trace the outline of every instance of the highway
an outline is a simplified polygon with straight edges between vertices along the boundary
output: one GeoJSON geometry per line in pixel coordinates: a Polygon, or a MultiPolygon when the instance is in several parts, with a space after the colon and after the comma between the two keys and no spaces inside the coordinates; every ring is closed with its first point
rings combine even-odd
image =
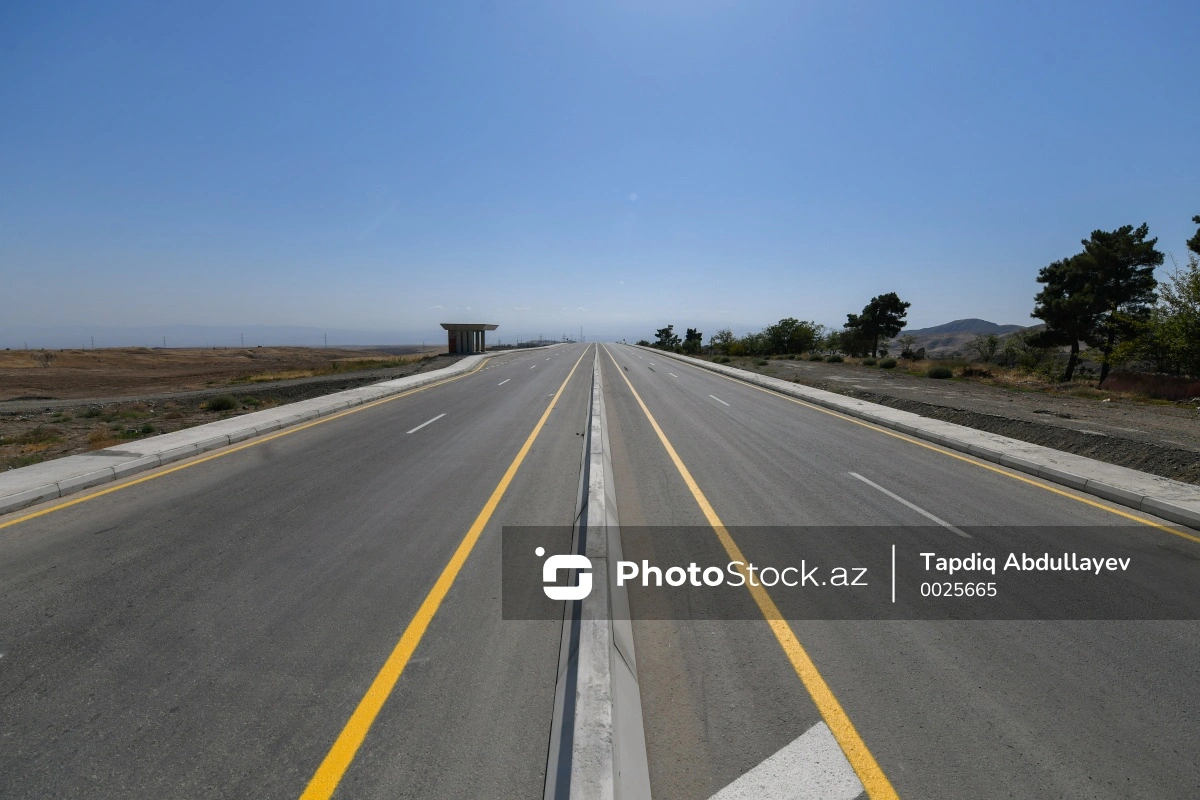
{"type": "Polygon", "coordinates": [[[0,529],[0,592],[5,608],[0,634],[0,797],[296,798],[302,794],[542,416],[546,419],[417,647],[350,764],[337,771],[340,797],[531,797],[541,793],[561,627],[547,622],[502,622],[498,613],[500,525],[572,524],[591,366],[581,345],[500,357],[468,376],[0,529]]]}
{"type": "MultiPolygon", "coordinates": [[[[958,541],[981,526],[1083,526],[1097,547],[1131,547],[1172,567],[1168,598],[1195,590],[1200,541],[1148,517],[922,443],[634,347],[576,344],[498,355],[468,375],[77,496],[0,517],[0,798],[91,797],[417,798],[541,797],[563,622],[500,619],[501,526],[572,525],[594,358],[602,373],[621,526],[672,526],[714,538],[743,526],[925,526],[958,541]]],[[[637,619],[637,592],[631,596],[651,782],[655,798],[710,798],[769,761],[795,786],[810,779],[819,797],[998,798],[1199,797],[1200,629],[1194,620],[921,621],[917,620],[637,619]]],[[[746,555],[764,563],[790,556],[787,541],[746,540],[746,555]]]]}
{"type": "MultiPolygon", "coordinates": [[[[1192,797],[1200,794],[1200,767],[1191,755],[1200,746],[1199,703],[1194,688],[1200,675],[1200,639],[1195,621],[794,621],[789,624],[808,657],[790,657],[766,621],[634,621],[652,782],[657,797],[706,798],[786,746],[826,716],[842,714],[842,749],[868,750],[881,775],[870,796],[1003,798],[1020,797],[1192,797]],[[819,709],[809,694],[825,681],[838,707],[819,709]]],[[[930,519],[875,487],[883,488],[956,527],[1086,525],[1091,533],[1145,537],[1144,545],[1194,565],[1200,544],[1157,528],[1138,526],[1088,497],[1084,500],[934,448],[639,349],[609,345],[604,365],[618,503],[623,528],[640,525],[710,527],[699,498],[728,526],[929,526],[930,519]],[[651,415],[692,479],[689,487],[648,419],[651,415]]],[[[747,555],[769,563],[770,551],[747,555]]]]}

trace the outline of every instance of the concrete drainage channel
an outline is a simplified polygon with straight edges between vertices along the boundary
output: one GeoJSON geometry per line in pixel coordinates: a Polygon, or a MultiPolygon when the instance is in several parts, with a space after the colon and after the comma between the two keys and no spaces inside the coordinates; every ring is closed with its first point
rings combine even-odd
{"type": "Polygon", "coordinates": [[[565,800],[569,798],[650,798],[650,783],[633,637],[626,589],[618,586],[608,567],[621,559],[621,543],[598,351],[594,360],[588,431],[582,459],[572,552],[586,556],[591,565],[592,591],[584,599],[568,602],[565,612],[553,717],[548,752],[544,800],[565,800]]]}

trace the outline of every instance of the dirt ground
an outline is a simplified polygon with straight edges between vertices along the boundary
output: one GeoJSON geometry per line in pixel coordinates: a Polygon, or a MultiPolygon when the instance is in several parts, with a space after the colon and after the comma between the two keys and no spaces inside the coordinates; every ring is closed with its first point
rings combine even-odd
{"type": "Polygon", "coordinates": [[[90,350],[0,351],[0,413],[8,401],[23,400],[96,399],[140,398],[155,393],[203,389],[233,382],[280,377],[306,377],[339,369],[358,369],[375,362],[382,366],[401,358],[444,352],[444,348],[423,348],[417,345],[358,349],[289,347],[151,349],[147,348],[119,348],[90,350]],[[40,363],[43,352],[53,358],[48,367],[40,363]]]}
{"type": "Polygon", "coordinates": [[[36,363],[37,351],[0,351],[0,471],[154,435],[401,376],[442,368],[458,360],[458,356],[436,355],[436,349],[416,347],[353,349],[280,347],[276,348],[155,350],[139,348],[103,350],[52,351],[56,357],[48,368],[36,363]]]}
{"type": "Polygon", "coordinates": [[[994,385],[972,378],[933,379],[908,373],[903,367],[891,370],[854,364],[772,359],[762,366],[753,358],[734,358],[730,365],[888,406],[1186,482],[1200,484],[1200,398],[1182,402],[1152,401],[1075,384],[1061,387],[994,385]]]}

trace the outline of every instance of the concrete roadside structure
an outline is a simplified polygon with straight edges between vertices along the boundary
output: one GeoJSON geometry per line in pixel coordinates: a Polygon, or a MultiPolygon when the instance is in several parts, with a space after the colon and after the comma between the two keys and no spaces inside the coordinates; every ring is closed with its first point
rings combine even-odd
{"type": "Polygon", "coordinates": [[[486,332],[498,329],[498,324],[474,323],[441,323],[442,328],[448,332],[448,352],[452,354],[469,354],[486,352],[486,332]]]}
{"type": "Polygon", "coordinates": [[[954,450],[1192,528],[1200,529],[1200,487],[1031,443],[939,420],[752,372],[652,348],[637,348],[746,383],[799,399],[818,406],[954,450]]]}

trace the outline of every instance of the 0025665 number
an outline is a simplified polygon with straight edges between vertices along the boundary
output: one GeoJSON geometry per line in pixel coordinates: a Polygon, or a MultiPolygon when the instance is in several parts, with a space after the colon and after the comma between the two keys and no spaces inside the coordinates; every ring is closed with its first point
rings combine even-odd
{"type": "Polygon", "coordinates": [[[988,583],[934,582],[934,583],[921,583],[921,596],[926,597],[993,597],[997,595],[996,583],[988,583]]]}

